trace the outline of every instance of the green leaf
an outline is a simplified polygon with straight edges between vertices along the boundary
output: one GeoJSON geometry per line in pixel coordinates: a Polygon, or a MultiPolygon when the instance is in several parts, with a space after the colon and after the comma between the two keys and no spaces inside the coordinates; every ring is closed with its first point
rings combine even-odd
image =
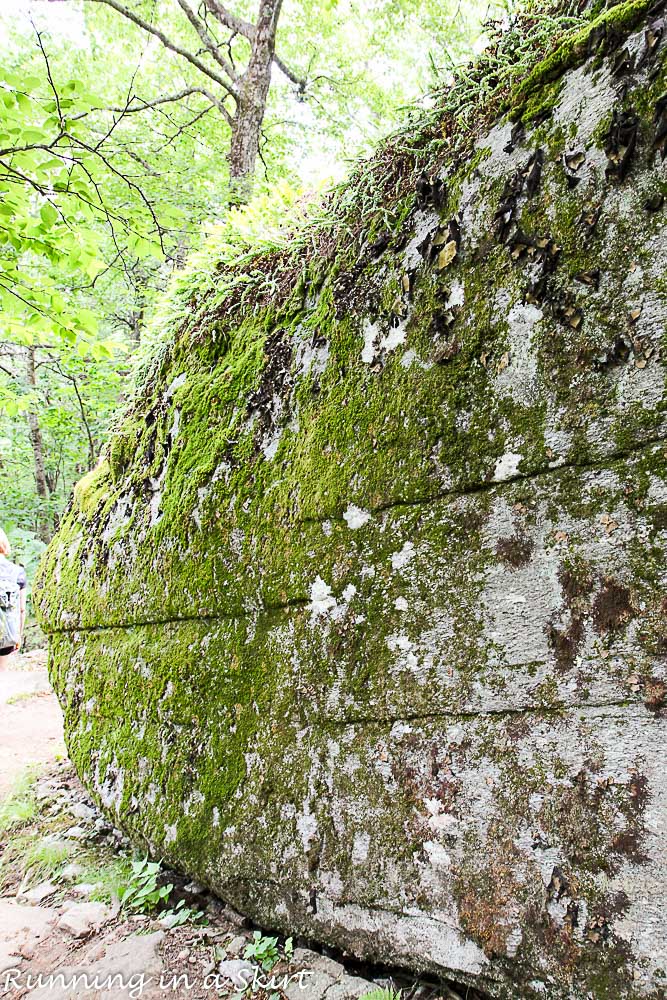
{"type": "Polygon", "coordinates": [[[51,228],[59,219],[59,214],[57,210],[50,202],[45,202],[40,209],[40,216],[44,225],[47,229],[51,228]]]}
{"type": "Polygon", "coordinates": [[[106,265],[104,261],[91,257],[86,262],[84,265],[85,272],[91,280],[93,280],[106,269],[106,265]]]}

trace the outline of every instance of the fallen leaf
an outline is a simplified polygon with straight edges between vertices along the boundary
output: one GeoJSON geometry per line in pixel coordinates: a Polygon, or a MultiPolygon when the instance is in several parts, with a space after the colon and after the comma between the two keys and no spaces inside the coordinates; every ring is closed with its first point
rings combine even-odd
{"type": "Polygon", "coordinates": [[[457,247],[456,242],[453,240],[446,244],[443,250],[438,255],[438,269],[441,270],[450,265],[457,255],[457,247]]]}

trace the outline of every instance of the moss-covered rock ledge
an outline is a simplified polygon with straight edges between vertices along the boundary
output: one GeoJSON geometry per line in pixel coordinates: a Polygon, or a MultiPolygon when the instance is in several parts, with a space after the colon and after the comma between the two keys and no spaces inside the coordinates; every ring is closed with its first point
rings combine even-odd
{"type": "Polygon", "coordinates": [[[396,194],[346,239],[319,235],[289,284],[276,262],[275,295],[193,302],[111,443],[107,460],[82,481],[44,564],[36,603],[51,640],[51,675],[63,704],[71,759],[94,796],[139,845],[193,874],[258,922],[341,947],[361,957],[434,972],[502,998],[662,998],[667,980],[667,772],[664,747],[667,637],[667,420],[664,355],[667,320],[666,148],[667,113],[664,18],[636,1],[603,12],[533,76],[474,146],[416,177],[396,167],[396,194]]]}

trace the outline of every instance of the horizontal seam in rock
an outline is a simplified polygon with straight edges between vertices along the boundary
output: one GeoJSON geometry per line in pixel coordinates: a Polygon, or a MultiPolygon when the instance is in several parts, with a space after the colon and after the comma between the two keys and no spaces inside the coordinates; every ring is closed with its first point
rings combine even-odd
{"type": "MultiPolygon", "coordinates": [[[[617,700],[583,703],[563,703],[558,706],[542,706],[535,704],[519,708],[504,708],[480,710],[444,710],[427,713],[403,714],[396,716],[386,716],[376,715],[345,719],[336,719],[324,716],[318,723],[318,727],[324,729],[328,727],[343,728],[350,726],[392,726],[397,723],[424,722],[442,719],[451,719],[457,721],[471,721],[479,718],[494,717],[500,718],[529,715],[550,716],[561,716],[567,712],[588,711],[603,708],[626,708],[637,707],[646,709],[644,702],[639,699],[621,699],[617,700]]],[[[114,721],[117,716],[102,711],[94,712],[96,718],[114,721]]],[[[311,722],[305,727],[311,729],[316,728],[311,722]]],[[[185,724],[184,719],[174,724],[185,724]]]]}
{"type": "Polygon", "coordinates": [[[396,723],[435,720],[442,718],[450,718],[463,721],[490,716],[505,717],[520,716],[529,714],[550,715],[559,715],[571,711],[616,707],[626,708],[632,706],[645,707],[641,700],[619,699],[607,701],[580,703],[563,703],[557,706],[542,706],[535,704],[519,708],[475,710],[445,710],[421,714],[391,716],[383,717],[378,715],[345,719],[326,719],[322,722],[339,727],[363,725],[392,725],[396,723]]]}
{"type": "MultiPolygon", "coordinates": [[[[621,461],[661,444],[667,443],[667,438],[657,437],[624,452],[614,453],[606,457],[587,463],[563,465],[555,469],[543,470],[499,482],[484,484],[458,491],[450,491],[428,497],[411,500],[394,501],[371,509],[371,513],[379,514],[394,508],[416,506],[466,496],[472,496],[549,475],[557,475],[570,469],[584,469],[607,468],[608,463],[621,461]]],[[[75,632],[94,632],[184,623],[196,621],[204,623],[208,622],[242,620],[256,614],[307,607],[310,602],[305,598],[297,598],[282,604],[264,605],[249,611],[240,611],[234,614],[202,615],[194,615],[129,623],[92,626],[74,625],[69,628],[53,628],[48,630],[50,635],[75,632]]],[[[327,517],[298,519],[294,524],[321,523],[328,520],[344,520],[332,515],[327,517]]]]}
{"type": "MultiPolygon", "coordinates": [[[[557,476],[569,470],[607,469],[610,463],[618,462],[661,444],[667,444],[667,438],[661,436],[650,439],[635,447],[624,451],[614,452],[595,460],[579,463],[575,462],[565,463],[553,468],[543,468],[530,473],[517,475],[502,481],[483,483],[455,490],[450,490],[414,499],[394,500],[368,509],[370,514],[376,515],[400,507],[420,506],[445,500],[478,495],[519,483],[528,482],[546,476],[557,476]]],[[[345,517],[331,514],[323,517],[309,517],[298,519],[295,524],[320,524],[327,521],[343,521],[345,517]]]]}
{"type": "Polygon", "coordinates": [[[74,624],[70,627],[52,628],[48,629],[48,635],[68,634],[75,632],[100,632],[118,630],[125,630],[155,626],[185,624],[195,622],[208,623],[241,621],[254,615],[302,608],[308,606],[310,602],[306,599],[295,599],[282,604],[262,605],[250,611],[239,611],[235,613],[223,614],[215,614],[189,615],[159,619],[121,623],[113,623],[102,625],[82,625],[74,624]]]}

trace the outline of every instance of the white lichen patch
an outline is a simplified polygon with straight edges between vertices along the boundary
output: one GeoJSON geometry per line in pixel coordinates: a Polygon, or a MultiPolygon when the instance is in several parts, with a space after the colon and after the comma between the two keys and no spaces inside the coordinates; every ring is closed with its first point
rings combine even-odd
{"type": "Polygon", "coordinates": [[[451,288],[449,296],[445,305],[446,309],[450,310],[464,306],[465,293],[463,284],[459,281],[455,281],[451,288]]]}
{"type": "MultiPolygon", "coordinates": [[[[104,529],[102,533],[102,540],[108,544],[130,523],[132,516],[134,497],[129,491],[121,495],[114,505],[109,515],[104,529]]],[[[80,543],[81,539],[76,539],[76,547],[80,543]]],[[[73,554],[68,553],[68,558],[73,558],[73,554]]]]}
{"type": "Polygon", "coordinates": [[[351,503],[343,514],[343,518],[351,530],[356,530],[364,526],[371,518],[370,512],[359,507],[351,503]]]}
{"type": "Polygon", "coordinates": [[[324,340],[300,325],[295,332],[296,345],[295,358],[295,365],[299,376],[313,375],[318,376],[324,373],[328,362],[330,349],[328,341],[324,340]]]}
{"type": "Polygon", "coordinates": [[[164,400],[169,400],[175,393],[179,389],[184,386],[187,380],[187,373],[183,372],[174,378],[165,391],[164,396],[164,400]]]}
{"type": "Polygon", "coordinates": [[[423,847],[431,865],[436,868],[442,868],[449,869],[451,866],[451,857],[447,850],[437,841],[425,841],[423,847]]]}
{"type": "Polygon", "coordinates": [[[270,412],[270,425],[269,429],[263,436],[260,445],[260,449],[267,461],[272,461],[275,457],[277,453],[283,433],[284,428],[280,425],[285,405],[283,399],[278,395],[274,395],[271,405],[270,412]]]}
{"type": "Polygon", "coordinates": [[[493,476],[493,482],[504,482],[517,476],[519,470],[519,466],[523,456],[519,453],[513,452],[508,452],[496,460],[493,476]]]}
{"type": "Polygon", "coordinates": [[[176,441],[180,426],[181,411],[177,406],[173,412],[173,417],[172,424],[169,431],[169,436],[171,440],[172,444],[176,441]]]}
{"type": "Polygon", "coordinates": [[[379,346],[381,350],[389,353],[395,350],[396,348],[405,343],[407,335],[405,327],[405,321],[402,320],[397,327],[391,329],[382,339],[379,346]]]}
{"type": "Polygon", "coordinates": [[[264,456],[267,461],[272,461],[275,457],[277,453],[282,435],[282,428],[276,427],[272,433],[264,438],[260,447],[264,456]]]}
{"type": "Polygon", "coordinates": [[[150,478],[149,483],[150,490],[152,495],[149,504],[149,522],[151,527],[157,526],[163,515],[160,508],[163,494],[165,481],[167,473],[167,464],[165,461],[158,476],[150,478]]]}
{"type": "Polygon", "coordinates": [[[372,364],[375,358],[377,349],[377,342],[381,332],[377,326],[369,321],[365,319],[363,329],[363,334],[364,344],[361,355],[361,360],[366,364],[372,364]]]}
{"type": "Polygon", "coordinates": [[[388,635],[385,641],[388,649],[396,655],[396,666],[400,669],[413,671],[417,669],[419,662],[418,658],[414,653],[415,646],[413,642],[408,636],[401,634],[388,635]]]}
{"type": "MultiPolygon", "coordinates": [[[[493,382],[494,388],[500,395],[526,406],[535,404],[538,389],[537,376],[538,365],[537,354],[534,348],[534,336],[536,328],[543,318],[542,310],[531,304],[516,303],[506,312],[507,332],[507,345],[506,364],[494,375],[493,382]]],[[[506,301],[507,294],[504,290],[496,297],[496,305],[500,310],[506,301]]]]}
{"type": "Polygon", "coordinates": [[[422,370],[430,370],[433,366],[433,362],[426,362],[421,359],[413,349],[409,349],[401,356],[400,363],[403,368],[408,369],[414,365],[422,370]]]}
{"type": "Polygon", "coordinates": [[[399,571],[403,569],[414,559],[416,552],[414,544],[410,541],[406,541],[400,551],[392,553],[391,558],[392,567],[395,571],[399,571]]]}
{"type": "Polygon", "coordinates": [[[423,258],[420,251],[427,239],[435,233],[440,223],[440,217],[438,213],[432,210],[426,211],[419,210],[415,215],[414,226],[414,234],[407,245],[404,258],[404,267],[409,270],[423,265],[423,258]]]}
{"type": "Polygon", "coordinates": [[[356,865],[362,865],[367,859],[370,846],[370,835],[366,832],[359,832],[354,835],[352,854],[352,862],[356,865]]]}
{"type": "Polygon", "coordinates": [[[333,596],[331,587],[318,575],[315,581],[311,584],[310,593],[310,603],[309,607],[312,618],[329,615],[337,606],[336,598],[333,596]]]}

